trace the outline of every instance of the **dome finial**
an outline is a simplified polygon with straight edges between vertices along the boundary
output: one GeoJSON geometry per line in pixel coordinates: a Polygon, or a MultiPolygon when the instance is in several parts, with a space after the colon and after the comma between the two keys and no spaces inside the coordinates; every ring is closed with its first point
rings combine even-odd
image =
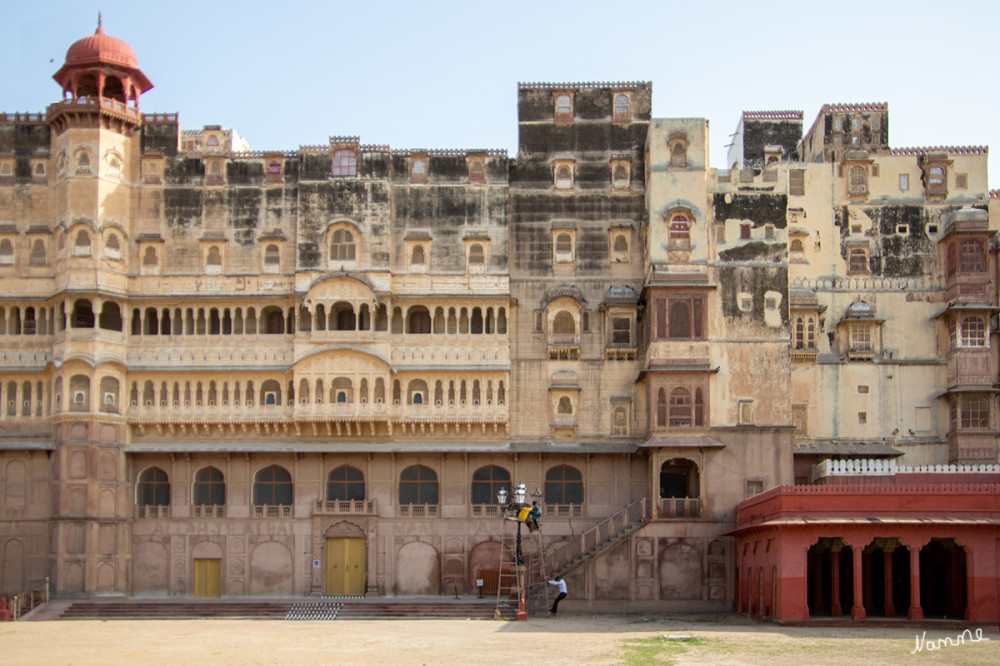
{"type": "MultiPolygon", "coordinates": [[[[98,20],[97,31],[100,31],[102,28],[102,13],[99,9],[98,16],[98,20]]],[[[95,33],[96,35],[96,30],[95,33]]]]}

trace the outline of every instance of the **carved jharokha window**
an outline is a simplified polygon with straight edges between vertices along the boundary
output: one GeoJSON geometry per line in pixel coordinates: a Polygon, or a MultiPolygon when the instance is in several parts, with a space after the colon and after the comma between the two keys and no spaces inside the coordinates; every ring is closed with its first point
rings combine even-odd
{"type": "Polygon", "coordinates": [[[868,171],[867,167],[860,165],[855,165],[850,167],[848,193],[854,195],[868,195],[868,171]]]}
{"type": "Polygon", "coordinates": [[[985,264],[984,245],[982,241],[978,239],[964,239],[961,243],[961,266],[960,271],[963,273],[980,273],[985,272],[986,268],[985,264]]]}
{"type": "Polygon", "coordinates": [[[704,337],[704,298],[698,295],[686,296],[679,295],[666,298],[660,298],[655,301],[655,339],[700,339],[704,337]]]}
{"type": "Polygon", "coordinates": [[[686,387],[677,387],[670,390],[663,388],[659,389],[657,395],[657,411],[656,424],[661,427],[681,428],[700,427],[704,425],[705,406],[702,388],[696,388],[693,392],[686,387]]]}
{"type": "Polygon", "coordinates": [[[951,347],[981,348],[986,346],[987,334],[987,325],[984,317],[972,315],[951,323],[949,328],[951,347]]]}
{"type": "Polygon", "coordinates": [[[988,430],[990,426],[990,398],[980,395],[965,395],[955,398],[951,405],[950,410],[951,429],[954,431],[959,430],[988,430]]]}

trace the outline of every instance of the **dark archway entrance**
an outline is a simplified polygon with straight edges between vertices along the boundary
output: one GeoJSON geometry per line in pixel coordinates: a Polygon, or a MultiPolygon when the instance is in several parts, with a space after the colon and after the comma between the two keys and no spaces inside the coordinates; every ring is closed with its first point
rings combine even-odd
{"type": "Polygon", "coordinates": [[[854,600],[853,588],[853,549],[840,538],[821,537],[809,550],[807,556],[807,576],[808,586],[807,595],[810,617],[823,616],[839,617],[843,615],[845,608],[848,616],[854,600]]]}
{"type": "Polygon", "coordinates": [[[940,618],[963,619],[967,617],[967,561],[965,549],[952,538],[933,539],[920,551],[920,598],[925,618],[940,618]]]}

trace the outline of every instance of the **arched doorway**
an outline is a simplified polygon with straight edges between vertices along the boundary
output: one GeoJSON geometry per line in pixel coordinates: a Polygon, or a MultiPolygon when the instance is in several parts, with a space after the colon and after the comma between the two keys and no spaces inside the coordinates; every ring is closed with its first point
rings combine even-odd
{"type": "Polygon", "coordinates": [[[326,595],[331,596],[364,596],[366,589],[366,543],[364,531],[358,526],[345,520],[330,527],[326,532],[326,595]]]}

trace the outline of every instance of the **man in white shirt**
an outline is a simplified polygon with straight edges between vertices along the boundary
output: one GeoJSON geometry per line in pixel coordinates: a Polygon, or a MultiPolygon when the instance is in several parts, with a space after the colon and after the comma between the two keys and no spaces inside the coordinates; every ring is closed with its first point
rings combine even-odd
{"type": "Polygon", "coordinates": [[[550,615],[554,617],[556,616],[559,602],[567,596],[567,586],[564,580],[560,576],[556,576],[553,580],[548,581],[548,583],[558,587],[559,592],[554,601],[549,611],[550,615]]]}

